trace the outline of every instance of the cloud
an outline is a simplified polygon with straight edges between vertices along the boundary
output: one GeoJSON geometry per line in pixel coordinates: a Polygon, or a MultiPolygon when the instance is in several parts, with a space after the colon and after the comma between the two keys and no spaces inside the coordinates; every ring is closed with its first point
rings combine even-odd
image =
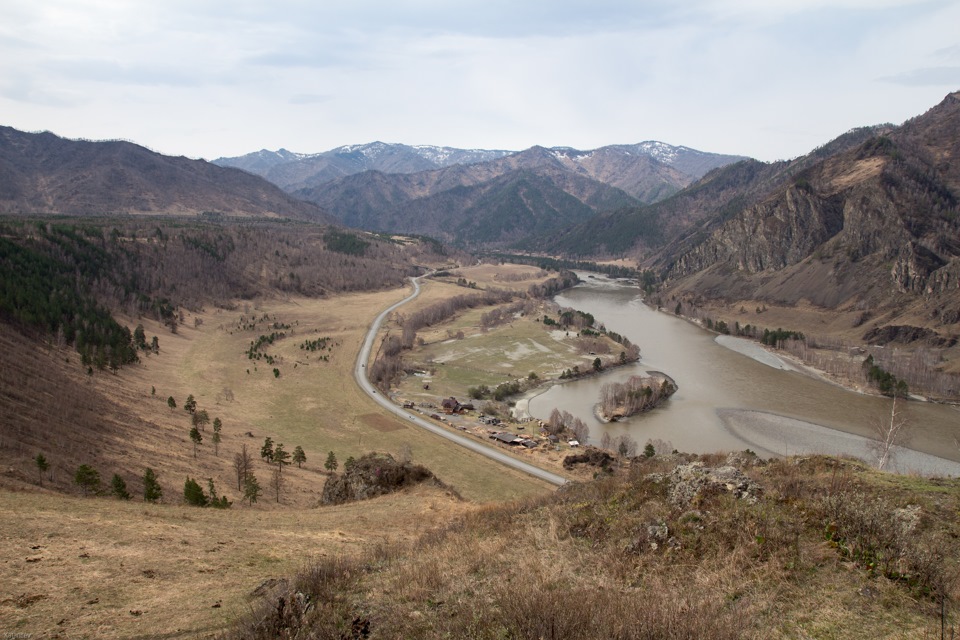
{"type": "Polygon", "coordinates": [[[890,76],[880,77],[879,81],[913,87],[926,86],[933,86],[944,87],[952,90],[960,88],[960,66],[954,67],[932,67],[915,69],[890,76]]]}
{"type": "Polygon", "coordinates": [[[321,104],[329,101],[333,99],[333,95],[315,94],[299,94],[290,98],[289,103],[296,105],[306,105],[321,104]]]}
{"type": "Polygon", "coordinates": [[[157,64],[141,61],[120,62],[115,60],[93,59],[73,59],[49,62],[45,65],[48,71],[64,78],[68,78],[73,82],[81,82],[85,81],[126,86],[158,86],[199,87],[224,77],[209,73],[201,66],[190,68],[185,66],[157,64]]]}
{"type": "Polygon", "coordinates": [[[159,149],[210,157],[297,144],[305,153],[373,139],[477,147],[521,148],[537,144],[591,148],[611,143],[658,138],[670,143],[772,159],[799,155],[854,126],[907,119],[942,98],[944,85],[959,86],[960,50],[953,25],[960,24],[960,4],[954,0],[488,0],[355,0],[348,2],[293,0],[167,0],[157,3],[126,3],[119,0],[46,0],[34,3],[0,3],[0,59],[17,62],[0,66],[0,111],[10,126],[57,129],[75,137],[127,137],[159,149]]]}
{"type": "Polygon", "coordinates": [[[30,76],[25,74],[15,74],[0,78],[0,98],[23,104],[50,107],[66,108],[76,106],[83,102],[82,98],[62,90],[53,90],[47,89],[30,76]]]}

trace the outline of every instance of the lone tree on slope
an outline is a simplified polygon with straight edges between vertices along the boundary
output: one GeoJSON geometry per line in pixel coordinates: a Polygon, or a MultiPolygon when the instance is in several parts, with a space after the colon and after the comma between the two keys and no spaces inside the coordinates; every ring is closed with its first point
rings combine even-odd
{"type": "Polygon", "coordinates": [[[282,472],[283,465],[289,464],[289,460],[291,456],[290,452],[285,451],[282,443],[278,443],[273,453],[272,459],[277,465],[279,471],[282,472]]]}
{"type": "Polygon", "coordinates": [[[338,469],[339,464],[335,455],[333,451],[329,451],[328,455],[324,464],[325,469],[330,472],[334,472],[338,469]]]}
{"type": "Polygon", "coordinates": [[[222,422],[219,417],[215,417],[213,421],[213,435],[212,439],[215,449],[215,454],[218,458],[219,452],[219,445],[222,440],[221,429],[222,431],[222,422]]]}
{"type": "Polygon", "coordinates": [[[193,426],[189,433],[190,439],[192,440],[193,444],[194,457],[197,458],[197,446],[202,443],[202,436],[200,432],[196,426],[193,426]]]}
{"type": "Polygon", "coordinates": [[[162,489],[157,480],[155,473],[151,468],[146,468],[143,479],[144,485],[144,502],[156,503],[162,498],[162,489]]]}
{"type": "Polygon", "coordinates": [[[40,486],[42,487],[43,475],[49,468],[49,464],[45,458],[42,453],[38,453],[34,460],[36,465],[38,469],[38,473],[40,486]]]}
{"type": "Polygon", "coordinates": [[[292,458],[292,462],[297,464],[298,468],[302,468],[302,464],[306,461],[306,456],[304,450],[299,444],[294,450],[292,458]]]}
{"type": "Polygon", "coordinates": [[[86,496],[91,492],[95,492],[99,490],[100,486],[100,474],[88,464],[82,464],[76,470],[74,478],[74,483],[80,487],[86,496]]]}

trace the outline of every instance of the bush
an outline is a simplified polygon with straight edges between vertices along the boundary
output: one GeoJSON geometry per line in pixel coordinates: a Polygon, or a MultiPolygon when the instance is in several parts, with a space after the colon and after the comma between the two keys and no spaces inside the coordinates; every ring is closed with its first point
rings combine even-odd
{"type": "Polygon", "coordinates": [[[900,508],[884,497],[852,491],[843,491],[823,498],[820,504],[826,523],[824,530],[826,539],[843,555],[875,575],[905,581],[926,596],[942,593],[944,581],[943,546],[934,543],[918,530],[920,507],[900,508]]]}
{"type": "Polygon", "coordinates": [[[208,505],[208,499],[200,485],[194,480],[188,477],[185,482],[184,489],[184,498],[187,504],[203,507],[208,505]]]}
{"type": "Polygon", "coordinates": [[[76,470],[74,478],[74,483],[79,486],[85,495],[98,492],[100,488],[100,476],[98,471],[86,464],[82,464],[76,470]]]}
{"type": "Polygon", "coordinates": [[[155,473],[152,469],[148,468],[145,471],[143,479],[144,485],[144,501],[154,503],[158,502],[162,496],[162,489],[157,480],[155,473]]]}

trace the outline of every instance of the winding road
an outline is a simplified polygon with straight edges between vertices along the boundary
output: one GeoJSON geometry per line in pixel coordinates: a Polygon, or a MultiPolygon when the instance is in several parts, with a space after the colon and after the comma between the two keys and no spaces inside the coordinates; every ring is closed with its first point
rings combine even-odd
{"type": "Polygon", "coordinates": [[[354,375],[357,383],[375,402],[404,420],[505,465],[555,485],[560,486],[568,482],[565,478],[510,456],[479,442],[459,434],[454,433],[400,407],[377,391],[366,375],[365,365],[369,360],[373,345],[382,323],[393,311],[416,298],[420,293],[420,277],[411,278],[414,289],[412,294],[387,308],[377,316],[367,333],[356,362],[354,375]]]}

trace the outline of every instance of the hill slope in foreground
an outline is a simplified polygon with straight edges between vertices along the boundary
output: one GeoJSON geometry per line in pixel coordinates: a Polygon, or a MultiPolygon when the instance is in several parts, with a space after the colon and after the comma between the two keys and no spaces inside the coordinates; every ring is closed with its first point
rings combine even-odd
{"type": "Polygon", "coordinates": [[[794,458],[765,463],[745,454],[695,456],[678,454],[636,459],[596,479],[543,496],[500,505],[473,505],[431,485],[340,506],[298,510],[213,510],[21,492],[0,491],[0,575],[4,588],[0,609],[4,628],[41,637],[394,638],[934,638],[960,630],[956,607],[960,482],[880,474],[857,462],[824,457],[794,458]]]}
{"type": "MultiPolygon", "coordinates": [[[[469,512],[445,529],[426,535],[413,545],[385,545],[363,554],[326,558],[305,568],[297,578],[268,596],[230,637],[405,638],[885,638],[941,637],[940,599],[956,597],[958,481],[925,481],[873,472],[856,462],[819,457],[759,463],[748,454],[698,457],[676,455],[635,460],[622,475],[571,486],[543,498],[469,512]]],[[[952,603],[942,621],[948,637],[957,627],[952,603]]]]}

